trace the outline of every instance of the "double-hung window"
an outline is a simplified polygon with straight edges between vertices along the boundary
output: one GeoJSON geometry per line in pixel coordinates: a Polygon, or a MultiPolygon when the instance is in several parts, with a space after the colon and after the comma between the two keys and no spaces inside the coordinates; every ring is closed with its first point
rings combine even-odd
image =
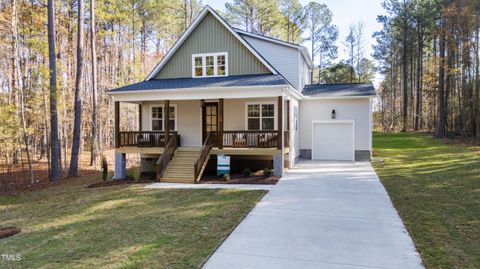
{"type": "Polygon", "coordinates": [[[275,105],[272,103],[267,103],[265,104],[247,104],[247,130],[275,130],[275,105]]]}
{"type": "Polygon", "coordinates": [[[169,130],[176,130],[176,106],[170,106],[169,109],[169,117],[168,121],[165,118],[166,114],[164,112],[164,106],[153,106],[152,109],[151,127],[152,131],[164,131],[165,127],[165,125],[168,122],[169,126],[169,130]]]}
{"type": "Polygon", "coordinates": [[[222,52],[220,53],[198,54],[192,54],[192,77],[206,77],[227,76],[228,74],[228,52],[222,52]]]}

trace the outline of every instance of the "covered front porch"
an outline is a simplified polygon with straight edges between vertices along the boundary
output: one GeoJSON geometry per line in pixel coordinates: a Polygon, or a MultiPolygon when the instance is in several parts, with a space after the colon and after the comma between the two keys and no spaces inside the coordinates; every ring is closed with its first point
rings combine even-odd
{"type": "Polygon", "coordinates": [[[288,167],[290,147],[297,129],[291,128],[292,103],[299,104],[284,92],[285,89],[279,87],[273,88],[269,87],[252,92],[250,88],[241,92],[229,91],[217,91],[214,95],[219,98],[213,98],[211,90],[207,93],[191,92],[179,95],[177,90],[174,95],[161,93],[157,95],[148,94],[138,95],[115,95],[115,145],[116,151],[115,178],[125,178],[125,165],[126,154],[133,153],[141,154],[142,160],[149,161],[149,165],[142,166],[142,170],[154,169],[157,180],[166,181],[176,178],[196,182],[200,180],[206,165],[211,155],[259,156],[264,159],[269,156],[276,176],[283,176],[284,166],[288,167]],[[121,130],[122,120],[120,111],[123,103],[135,104],[138,108],[137,130],[121,130]]]}

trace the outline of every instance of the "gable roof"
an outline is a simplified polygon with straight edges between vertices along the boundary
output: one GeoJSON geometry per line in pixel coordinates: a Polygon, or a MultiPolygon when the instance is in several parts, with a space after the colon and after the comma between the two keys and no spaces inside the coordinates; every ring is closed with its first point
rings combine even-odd
{"type": "Polygon", "coordinates": [[[256,75],[241,75],[221,77],[190,78],[160,79],[153,79],[148,81],[144,81],[120,87],[109,91],[109,93],[117,93],[137,91],[160,90],[173,90],[178,89],[201,88],[211,88],[230,87],[234,88],[241,87],[270,86],[276,86],[289,85],[287,81],[280,75],[276,74],[258,74],[256,75]]]}
{"type": "Polygon", "coordinates": [[[265,59],[246,41],[222,18],[207,4],[205,7],[195,19],[191,25],[187,29],[175,43],[172,47],[147,77],[145,81],[151,80],[165,65],[184,42],[196,28],[206,15],[210,13],[219,21],[223,24],[223,26],[247,48],[252,54],[274,74],[278,74],[278,71],[265,59]]]}
{"type": "Polygon", "coordinates": [[[306,85],[303,90],[302,94],[306,96],[313,97],[372,97],[376,96],[376,91],[372,83],[342,83],[340,84],[316,84],[306,85]]]}
{"type": "Polygon", "coordinates": [[[262,35],[250,32],[237,28],[233,28],[236,32],[242,35],[244,35],[256,38],[269,42],[274,43],[293,48],[298,49],[309,66],[311,68],[313,68],[313,64],[309,53],[307,49],[307,48],[302,45],[297,44],[289,42],[275,38],[262,35]]]}

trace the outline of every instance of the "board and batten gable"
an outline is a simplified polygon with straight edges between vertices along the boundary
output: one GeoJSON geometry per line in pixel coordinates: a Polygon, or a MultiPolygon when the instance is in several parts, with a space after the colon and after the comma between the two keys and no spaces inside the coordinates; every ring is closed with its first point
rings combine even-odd
{"type": "Polygon", "coordinates": [[[211,14],[207,14],[203,19],[181,45],[161,70],[155,75],[155,79],[178,78],[183,78],[192,77],[192,54],[198,54],[225,52],[228,52],[228,75],[271,74],[270,70],[253,54],[219,21],[211,14]]]}
{"type": "Polygon", "coordinates": [[[302,158],[310,159],[312,146],[312,121],[318,121],[353,120],[355,123],[355,148],[356,154],[370,154],[372,145],[371,126],[372,122],[371,115],[371,98],[335,98],[321,99],[305,99],[300,102],[300,153],[302,158]],[[331,120],[331,113],[334,108],[336,112],[336,119],[331,120]]]}

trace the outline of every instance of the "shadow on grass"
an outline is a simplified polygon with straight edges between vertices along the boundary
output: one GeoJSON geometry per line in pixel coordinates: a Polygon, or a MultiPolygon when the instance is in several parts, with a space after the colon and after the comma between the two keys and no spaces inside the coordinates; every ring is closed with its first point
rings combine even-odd
{"type": "Polygon", "coordinates": [[[473,147],[459,144],[446,144],[442,140],[423,135],[406,133],[402,134],[374,134],[374,155],[383,158],[384,162],[373,164],[412,236],[428,268],[480,268],[480,211],[480,152],[473,147]]]}
{"type": "Polygon", "coordinates": [[[72,187],[46,190],[20,196],[15,203],[20,206],[8,210],[2,217],[1,226],[5,223],[14,223],[24,228],[24,232],[16,236],[0,241],[0,253],[20,253],[23,259],[14,265],[27,268],[47,267],[51,266],[60,267],[99,268],[112,266],[130,268],[146,267],[161,268],[198,268],[221,241],[248,212],[263,195],[263,191],[193,190],[146,190],[140,186],[105,188],[101,190],[85,189],[78,185],[72,187]]]}

